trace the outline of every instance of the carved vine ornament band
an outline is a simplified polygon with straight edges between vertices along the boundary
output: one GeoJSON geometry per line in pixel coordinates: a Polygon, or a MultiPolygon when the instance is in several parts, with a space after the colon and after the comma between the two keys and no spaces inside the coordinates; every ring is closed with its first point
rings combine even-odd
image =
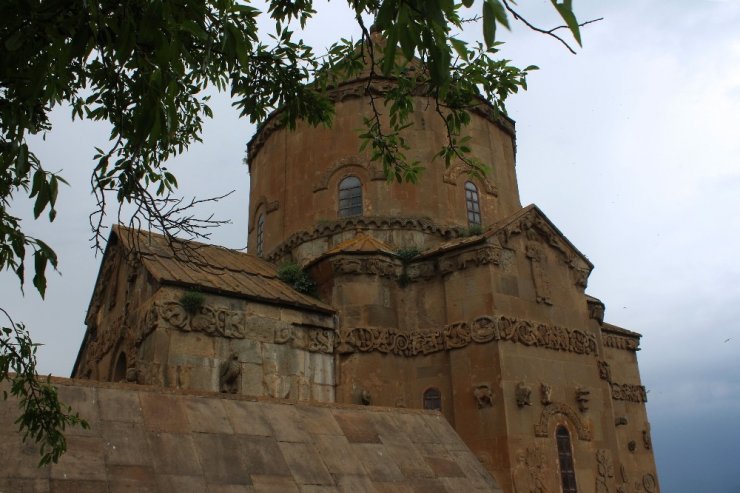
{"type": "Polygon", "coordinates": [[[408,333],[395,329],[373,328],[354,328],[343,336],[338,351],[343,352],[359,351],[364,352],[375,351],[403,356],[412,356],[465,347],[472,343],[482,344],[494,341],[507,341],[531,346],[595,356],[598,352],[596,337],[584,331],[502,316],[481,316],[470,322],[459,322],[447,325],[443,329],[419,330],[408,333]]]}
{"type": "MultiPolygon", "coordinates": [[[[306,345],[298,344],[311,351],[330,352],[335,348],[339,353],[364,352],[374,351],[401,356],[411,356],[461,348],[473,343],[483,344],[494,341],[507,341],[525,345],[594,356],[598,354],[597,337],[584,331],[502,316],[481,316],[470,322],[459,322],[447,325],[440,329],[417,330],[406,332],[393,328],[354,328],[347,331],[338,339],[333,331],[325,329],[307,329],[280,325],[269,329],[271,342],[279,343],[296,342],[301,338],[299,332],[306,332],[306,345]]],[[[186,331],[195,331],[232,338],[248,338],[253,330],[242,312],[203,306],[197,314],[191,315],[177,302],[166,302],[157,305],[158,314],[162,319],[175,328],[186,331]]]]}

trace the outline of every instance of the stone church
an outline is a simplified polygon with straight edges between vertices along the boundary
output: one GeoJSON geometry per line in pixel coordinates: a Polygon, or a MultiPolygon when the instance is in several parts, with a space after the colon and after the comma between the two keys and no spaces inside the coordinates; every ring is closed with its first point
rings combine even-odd
{"type": "MultiPolygon", "coordinates": [[[[247,147],[250,178],[248,253],[190,242],[168,244],[162,236],[113,227],[86,318],[87,331],[71,376],[101,382],[129,382],[123,388],[165,387],[161,392],[218,393],[225,398],[276,399],[315,407],[347,405],[362,417],[362,410],[404,414],[416,409],[439,411],[494,480],[479,488],[509,493],[552,492],[658,492],[657,476],[646,409],[647,393],[640,380],[637,362],[640,334],[604,322],[605,304],[585,292],[592,264],[535,204],[522,207],[517,186],[515,124],[482,101],[471,113],[472,153],[491,169],[484,179],[470,178],[462,164],[446,165],[434,156],[447,131],[424,95],[414,97],[413,127],[407,131],[408,157],[427,167],[417,185],[388,183],[381,169],[362,153],[356,130],[369,111],[367,90],[383,95],[393,81],[360,77],[331,89],[336,115],[331,129],[299,123],[295,131],[283,128],[277,111],[260,128],[247,147]],[[288,263],[298,267],[316,284],[311,295],[297,291],[277,274],[288,263]]],[[[402,489],[345,489],[349,491],[460,491],[469,487],[447,482],[444,490],[425,487],[402,489]]]]}

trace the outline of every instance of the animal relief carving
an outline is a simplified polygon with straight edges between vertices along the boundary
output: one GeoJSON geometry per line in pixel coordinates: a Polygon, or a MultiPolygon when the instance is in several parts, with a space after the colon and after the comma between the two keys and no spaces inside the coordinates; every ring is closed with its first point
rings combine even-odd
{"type": "Polygon", "coordinates": [[[542,383],[540,387],[541,400],[541,404],[546,406],[552,403],[552,388],[550,385],[542,383]]]}
{"type": "Polygon", "coordinates": [[[576,400],[580,411],[583,412],[587,411],[589,409],[588,405],[590,398],[590,390],[585,387],[578,387],[576,390],[576,400]]]}
{"type": "Polygon", "coordinates": [[[219,391],[225,393],[237,393],[239,389],[239,382],[242,368],[237,353],[232,353],[227,360],[221,363],[219,375],[219,391]]]}
{"type": "Polygon", "coordinates": [[[493,399],[494,395],[489,384],[480,384],[475,386],[473,390],[474,397],[475,397],[478,409],[493,407],[493,399]]]}
{"type": "Polygon", "coordinates": [[[520,381],[515,388],[515,395],[517,406],[521,408],[532,405],[531,400],[531,394],[532,390],[531,387],[520,381]]]}

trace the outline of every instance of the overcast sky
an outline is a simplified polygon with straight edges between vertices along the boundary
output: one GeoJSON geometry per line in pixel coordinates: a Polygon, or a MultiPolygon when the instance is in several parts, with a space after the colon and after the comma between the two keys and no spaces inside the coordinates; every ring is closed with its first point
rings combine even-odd
{"type": "MultiPolygon", "coordinates": [[[[740,490],[740,260],[740,1],[694,0],[652,1],[625,0],[574,5],[581,20],[604,16],[604,20],[583,29],[584,46],[575,57],[553,41],[517,26],[501,54],[522,66],[536,64],[542,69],[529,76],[529,90],[512,98],[508,113],[517,121],[518,173],[523,204],[536,203],[595,265],[587,291],[607,303],[606,321],[643,333],[640,369],[649,393],[648,409],[662,492],[736,493],[740,490]]],[[[106,144],[107,128],[85,123],[70,124],[66,110],[54,114],[54,129],[35,150],[49,169],[62,169],[72,187],[60,191],[58,218],[54,224],[26,221],[25,227],[48,241],[60,255],[61,276],[51,275],[46,301],[42,303],[28,281],[25,298],[19,295],[16,279],[6,273],[0,274],[0,304],[29,326],[35,340],[46,345],[39,352],[41,372],[68,376],[84,332],[83,321],[100,261],[90,247],[87,217],[94,207],[88,188],[94,146],[106,144]]],[[[255,128],[238,118],[225,98],[214,99],[215,118],[206,126],[204,142],[172,165],[185,195],[212,196],[236,190],[212,210],[233,223],[213,232],[213,242],[239,249],[246,245],[248,177],[243,160],[245,145],[255,128]]],[[[323,6],[305,38],[321,48],[341,36],[358,36],[343,1],[323,6]]],[[[551,27],[555,22],[546,1],[528,1],[531,18],[551,27]]],[[[26,204],[18,201],[15,213],[28,217],[26,204]]]]}

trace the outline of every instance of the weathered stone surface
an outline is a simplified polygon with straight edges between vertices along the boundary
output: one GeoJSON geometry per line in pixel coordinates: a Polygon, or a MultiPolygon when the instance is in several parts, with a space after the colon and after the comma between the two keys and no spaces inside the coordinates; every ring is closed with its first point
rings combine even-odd
{"type": "MultiPolygon", "coordinates": [[[[122,405],[131,416],[97,400],[87,408],[91,416],[103,415],[108,419],[97,419],[87,435],[68,435],[68,452],[55,465],[37,468],[38,452],[32,445],[22,445],[17,433],[0,433],[0,452],[5,460],[0,470],[0,491],[67,492],[247,493],[268,492],[324,492],[433,491],[447,479],[465,479],[483,491],[497,491],[487,486],[484,472],[469,465],[478,462],[469,450],[458,450],[450,454],[442,440],[415,443],[411,434],[423,431],[433,437],[446,437],[452,431],[445,420],[421,411],[350,406],[314,405],[284,402],[263,402],[220,393],[195,394],[122,384],[79,385],[76,381],[58,380],[57,384],[69,395],[97,395],[122,405]]],[[[12,415],[16,401],[0,401],[0,415],[12,415]]]]}

